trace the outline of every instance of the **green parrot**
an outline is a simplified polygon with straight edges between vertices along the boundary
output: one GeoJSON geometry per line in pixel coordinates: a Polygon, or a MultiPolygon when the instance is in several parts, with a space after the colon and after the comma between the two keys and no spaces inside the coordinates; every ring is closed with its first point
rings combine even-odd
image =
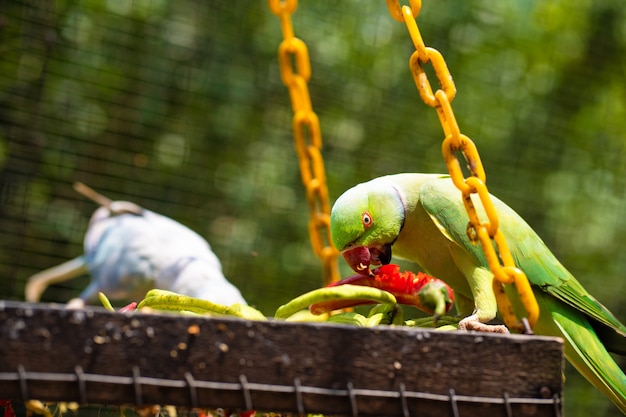
{"type": "MultiPolygon", "coordinates": [[[[429,274],[447,282],[455,291],[457,311],[466,318],[459,322],[459,329],[507,332],[503,326],[496,327],[486,324],[497,316],[497,304],[492,285],[493,279],[480,244],[471,243],[466,233],[468,218],[460,192],[455,186],[449,176],[440,174],[407,174],[387,175],[355,186],[341,195],[332,207],[330,224],[332,240],[352,269],[364,275],[370,275],[370,265],[388,264],[393,256],[417,263],[429,274]]],[[[492,196],[493,203],[499,216],[499,224],[517,266],[527,275],[540,309],[539,318],[533,329],[537,334],[561,337],[564,341],[565,356],[574,367],[626,414],[626,376],[608,352],[626,355],[626,327],[604,306],[588,293],[576,279],[556,258],[539,237],[523,219],[504,203],[492,196]]],[[[506,291],[519,318],[526,314],[513,285],[507,285],[506,291]]],[[[485,214],[480,212],[481,203],[475,201],[482,222],[487,220],[485,214]]]]}

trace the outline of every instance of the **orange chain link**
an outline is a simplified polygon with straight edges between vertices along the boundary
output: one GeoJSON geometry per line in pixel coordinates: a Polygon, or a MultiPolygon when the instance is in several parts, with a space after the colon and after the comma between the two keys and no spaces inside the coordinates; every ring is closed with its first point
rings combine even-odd
{"type": "Polygon", "coordinates": [[[435,49],[425,46],[415,20],[421,9],[421,0],[410,0],[410,6],[400,6],[398,0],[386,0],[391,15],[394,19],[405,23],[416,50],[412,54],[409,63],[412,74],[421,98],[428,105],[435,108],[439,117],[445,136],[442,146],[442,153],[453,182],[462,193],[464,204],[470,220],[466,231],[471,242],[480,242],[489,266],[495,278],[493,284],[500,312],[505,322],[510,328],[523,329],[522,323],[518,319],[504,290],[503,284],[515,284],[522,303],[527,313],[527,319],[531,327],[535,324],[539,316],[539,308],[527,278],[523,271],[516,267],[505,238],[499,228],[498,216],[487,189],[485,172],[476,147],[470,138],[460,133],[451,105],[456,93],[456,87],[442,55],[435,49]],[[434,92],[422,65],[431,63],[441,88],[434,92]],[[471,194],[477,194],[488,218],[487,223],[481,223],[471,198],[471,194]],[[465,178],[455,152],[460,152],[465,159],[471,175],[465,178]],[[500,259],[495,250],[499,251],[500,259]]]}
{"type": "Polygon", "coordinates": [[[330,230],[330,206],[323,159],[321,154],[322,142],[319,120],[312,108],[308,87],[311,71],[307,46],[304,42],[294,36],[291,18],[297,7],[297,0],[269,0],[269,9],[279,17],[283,38],[278,50],[281,78],[284,85],[288,88],[294,113],[293,122],[294,139],[302,179],[305,189],[310,211],[309,234],[314,253],[321,259],[323,267],[323,285],[339,280],[338,256],[339,252],[332,244],[330,230]]]}

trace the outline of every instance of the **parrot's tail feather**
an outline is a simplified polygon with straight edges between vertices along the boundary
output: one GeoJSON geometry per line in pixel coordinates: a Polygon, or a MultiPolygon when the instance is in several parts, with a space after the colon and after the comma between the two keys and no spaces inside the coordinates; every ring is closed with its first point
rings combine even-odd
{"type": "Polygon", "coordinates": [[[117,215],[128,214],[143,215],[144,210],[139,206],[137,204],[126,201],[114,201],[92,189],[88,186],[80,182],[75,182],[73,189],[102,207],[106,208],[110,216],[117,215]]]}
{"type": "Polygon", "coordinates": [[[97,204],[104,207],[110,207],[113,201],[107,197],[99,193],[90,187],[80,182],[74,182],[74,190],[93,201],[97,204]]]}
{"type": "Polygon", "coordinates": [[[622,413],[626,414],[626,376],[610,355],[590,325],[582,326],[577,321],[565,316],[553,312],[553,316],[557,325],[560,329],[565,340],[565,355],[572,365],[590,382],[599,390],[609,397],[614,404],[622,413]]]}
{"type": "Polygon", "coordinates": [[[52,284],[66,281],[88,272],[86,262],[83,256],[81,256],[40,272],[30,277],[26,285],[25,292],[26,301],[31,302],[38,302],[41,296],[48,286],[52,284]]]}
{"type": "Polygon", "coordinates": [[[622,328],[615,328],[609,327],[599,322],[592,320],[589,322],[598,336],[608,351],[614,353],[624,356],[626,356],[626,335],[622,328]]]}

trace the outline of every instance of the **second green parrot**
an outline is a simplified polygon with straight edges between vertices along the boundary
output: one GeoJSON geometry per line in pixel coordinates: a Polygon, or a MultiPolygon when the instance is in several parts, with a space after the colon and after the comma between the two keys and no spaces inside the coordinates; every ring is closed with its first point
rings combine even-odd
{"type": "MultiPolygon", "coordinates": [[[[497,317],[497,304],[492,284],[493,278],[480,245],[470,242],[466,232],[468,220],[461,194],[446,174],[398,174],[378,178],[351,188],[339,197],[332,208],[330,228],[333,242],[353,270],[365,275],[370,274],[370,265],[388,264],[393,256],[417,263],[429,274],[446,281],[455,291],[457,310],[466,317],[460,321],[459,328],[471,330],[506,331],[503,326],[495,327],[484,324],[497,317]]],[[[517,266],[527,275],[540,309],[539,318],[533,330],[538,334],[561,337],[564,341],[565,356],[580,373],[608,397],[626,415],[626,376],[610,355],[608,350],[626,356],[626,327],[605,307],[586,291],[570,272],[560,263],[539,237],[523,219],[504,203],[492,196],[493,202],[499,217],[499,224],[517,266]]],[[[524,315],[523,308],[513,286],[506,286],[507,293],[519,317],[524,315]]],[[[484,212],[478,215],[485,221],[484,212]]]]}

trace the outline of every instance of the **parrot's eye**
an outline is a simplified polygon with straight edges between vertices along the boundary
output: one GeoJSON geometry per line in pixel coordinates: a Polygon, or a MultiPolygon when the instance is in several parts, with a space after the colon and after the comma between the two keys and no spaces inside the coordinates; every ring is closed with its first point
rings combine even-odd
{"type": "Polygon", "coordinates": [[[367,212],[363,212],[362,215],[362,223],[365,229],[369,228],[373,223],[373,220],[371,215],[367,212]]]}

